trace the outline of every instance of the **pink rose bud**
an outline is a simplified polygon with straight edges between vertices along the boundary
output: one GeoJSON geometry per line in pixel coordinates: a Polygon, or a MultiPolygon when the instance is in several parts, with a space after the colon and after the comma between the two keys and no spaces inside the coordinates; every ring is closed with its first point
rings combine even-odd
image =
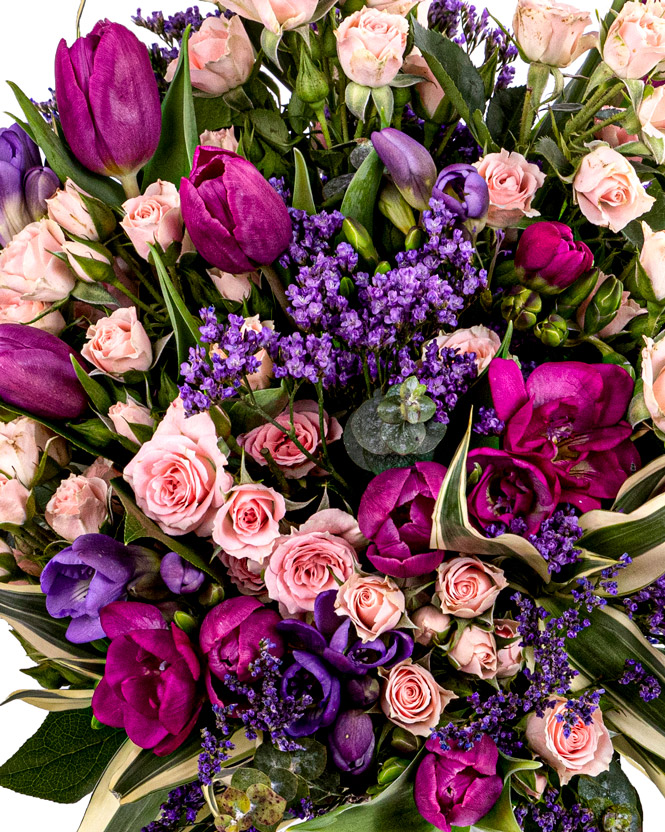
{"type": "Polygon", "coordinates": [[[498,664],[496,643],[493,635],[477,626],[467,626],[448,654],[449,657],[461,672],[476,676],[482,679],[493,679],[497,674],[498,664]]]}
{"type": "Polygon", "coordinates": [[[610,27],[602,51],[603,60],[618,77],[624,79],[641,79],[665,61],[665,6],[656,0],[649,0],[645,3],[637,2],[626,2],[610,27]]]}
{"type": "MultiPolygon", "coordinates": [[[[630,292],[626,290],[622,294],[619,308],[611,322],[598,331],[597,335],[602,339],[608,338],[621,332],[632,319],[648,312],[630,297],[630,292]]],[[[588,307],[599,288],[609,277],[605,274],[599,271],[597,281],[593,290],[579,306],[576,315],[576,320],[581,329],[584,329],[585,314],[588,307]]],[[[665,286],[661,286],[665,275],[662,271],[657,273],[656,285],[659,285],[665,296],[665,286]]],[[[665,241],[665,233],[662,234],[661,241],[665,241]]]]}
{"type": "Polygon", "coordinates": [[[416,642],[425,646],[429,646],[435,638],[446,633],[449,629],[452,620],[450,616],[443,613],[437,608],[432,605],[428,605],[420,608],[414,612],[411,618],[417,629],[414,634],[416,642]]]}
{"type": "Polygon", "coordinates": [[[98,244],[89,245],[73,241],[65,241],[62,248],[67,256],[70,267],[79,279],[85,282],[102,282],[114,277],[113,265],[113,257],[110,251],[104,249],[98,244]]]}
{"type": "Polygon", "coordinates": [[[381,699],[381,707],[387,718],[396,725],[417,736],[428,737],[432,729],[438,725],[443,711],[450,701],[457,698],[455,694],[439,685],[429,671],[407,659],[394,667],[386,674],[385,669],[379,672],[385,679],[381,699]]]}
{"type": "Polygon", "coordinates": [[[373,575],[369,576],[362,576],[354,572],[339,589],[335,605],[337,615],[347,615],[353,623],[359,636],[363,642],[372,641],[384,633],[397,627],[406,609],[406,601],[403,593],[391,578],[373,575]]]}
{"type": "MultiPolygon", "coordinates": [[[[443,89],[431,70],[425,59],[419,51],[415,48],[405,59],[402,68],[405,74],[419,76],[423,78],[422,82],[416,84],[415,88],[421,104],[429,117],[433,118],[439,105],[444,97],[443,89]]],[[[424,4],[420,2],[419,6],[424,4]]]]}
{"type": "Polygon", "coordinates": [[[538,166],[527,161],[522,154],[501,149],[500,153],[491,153],[486,155],[474,165],[488,185],[490,204],[487,223],[493,227],[504,228],[516,224],[524,217],[540,216],[539,212],[532,208],[532,201],[537,191],[545,183],[545,175],[538,166]]]}
{"type": "Polygon", "coordinates": [[[229,0],[225,0],[224,7],[242,17],[255,22],[262,23],[265,28],[277,35],[284,31],[295,29],[307,24],[313,20],[318,6],[318,0],[300,0],[296,3],[286,3],[281,0],[229,0]]]}
{"type": "Polygon", "coordinates": [[[645,345],[642,351],[642,368],[641,375],[643,383],[643,392],[646,405],[655,427],[665,432],[665,340],[655,341],[651,338],[644,336],[645,345]]]}
{"type": "Polygon", "coordinates": [[[564,719],[567,709],[567,698],[553,696],[552,701],[556,703],[554,707],[546,709],[543,717],[538,717],[536,713],[530,713],[526,725],[526,739],[532,750],[557,771],[562,785],[566,785],[575,775],[585,775],[594,777],[609,769],[613,754],[613,748],[609,733],[604,724],[601,708],[597,708],[593,711],[592,720],[587,726],[579,716],[574,720],[572,726],[568,726],[564,719]]]}
{"type": "Polygon", "coordinates": [[[657,301],[665,300],[665,231],[654,232],[647,223],[643,221],[642,226],[644,241],[639,257],[640,264],[649,278],[654,295],[657,301]]]}
{"type": "Polygon", "coordinates": [[[345,18],[335,32],[337,40],[337,54],[344,73],[351,81],[364,86],[376,88],[389,84],[395,77],[402,66],[409,28],[408,23],[403,16],[365,7],[345,18]]]}
{"type": "Polygon", "coordinates": [[[226,500],[216,514],[212,534],[214,542],[232,558],[247,558],[261,564],[270,554],[276,541],[280,536],[279,523],[284,517],[286,510],[284,497],[273,489],[260,484],[246,483],[234,487],[226,496],[226,500]]]}
{"type": "Polygon", "coordinates": [[[0,424],[0,470],[7,475],[17,479],[26,486],[31,486],[38,469],[42,454],[48,449],[48,456],[60,466],[65,466],[69,460],[68,448],[64,439],[57,437],[48,429],[39,423],[27,417],[19,417],[11,421],[0,424]]]}
{"type": "MultiPolygon", "coordinates": [[[[440,350],[444,348],[454,349],[463,354],[474,353],[478,374],[487,368],[501,346],[501,340],[495,332],[482,325],[478,325],[467,329],[459,329],[449,334],[440,334],[435,340],[440,350]]],[[[423,345],[423,350],[428,346],[423,345]]]]}
{"type": "Polygon", "coordinates": [[[149,369],[152,363],[152,348],[148,337],[142,324],[138,321],[135,307],[115,310],[110,316],[103,318],[88,328],[86,335],[88,340],[81,350],[82,356],[99,369],[111,375],[119,376],[132,370],[145,371],[149,369]]]}
{"type": "Polygon", "coordinates": [[[229,300],[238,303],[249,298],[251,294],[252,284],[259,286],[260,281],[260,277],[257,272],[251,272],[241,273],[236,275],[214,268],[207,271],[207,273],[223,299],[229,300]]]}
{"type": "Polygon", "coordinates": [[[98,533],[108,516],[108,484],[100,478],[71,474],[67,479],[63,480],[47,504],[45,511],[45,519],[54,531],[64,539],[71,542],[81,535],[98,533]]]}
{"type": "Polygon", "coordinates": [[[500,648],[497,653],[498,668],[496,674],[497,678],[509,678],[517,674],[523,665],[523,649],[521,645],[522,639],[518,632],[518,626],[516,622],[510,619],[495,619],[494,623],[495,627],[495,635],[500,638],[512,640],[510,644],[500,648]]]}
{"type": "Polygon", "coordinates": [[[61,313],[57,309],[40,317],[44,313],[50,308],[52,304],[39,301],[24,300],[21,294],[10,289],[0,289],[0,324],[12,323],[17,324],[29,324],[38,329],[57,335],[65,328],[65,321],[61,313]]]}
{"type": "Polygon", "coordinates": [[[127,200],[122,207],[125,213],[121,225],[140,257],[148,261],[149,256],[149,245],[158,245],[165,252],[171,244],[183,242],[184,226],[180,208],[180,198],[177,188],[172,183],[159,180],[147,188],[144,194],[127,200]]]}
{"type": "MultiPolygon", "coordinates": [[[[626,143],[638,141],[640,137],[636,134],[629,134],[627,130],[620,124],[609,124],[597,131],[593,136],[598,140],[609,144],[611,148],[616,148],[626,143]]],[[[609,115],[609,110],[616,109],[614,108],[602,108],[595,120],[596,123],[602,121],[606,110],[609,115]]],[[[627,157],[632,161],[641,161],[641,157],[631,156],[627,157]]],[[[621,111],[624,112],[624,108],[615,108],[621,111]]]]}
{"type": "Polygon", "coordinates": [[[599,227],[609,227],[612,232],[619,232],[630,222],[648,211],[656,200],[647,194],[632,165],[626,158],[616,151],[604,145],[600,145],[584,156],[573,182],[574,199],[589,222],[599,227]]]}
{"type": "Polygon", "coordinates": [[[81,196],[86,193],[76,185],[72,180],[68,179],[65,184],[64,189],[59,189],[51,199],[46,200],[49,218],[55,222],[65,231],[75,236],[92,241],[99,241],[99,235],[94,222],[81,196]]]}
{"type": "Polygon", "coordinates": [[[652,139],[665,140],[665,87],[661,86],[655,88],[647,85],[644,90],[642,101],[636,113],[642,127],[642,133],[646,136],[652,139]]]}
{"type": "Polygon", "coordinates": [[[90,478],[94,477],[99,478],[108,484],[115,478],[121,476],[121,473],[114,468],[112,461],[98,456],[93,463],[82,472],[84,476],[90,478]]]}
{"type": "Polygon", "coordinates": [[[45,219],[38,222],[31,223],[12,239],[0,254],[0,288],[7,288],[19,293],[24,300],[31,300],[52,302],[66,298],[74,287],[75,279],[67,264],[54,255],[62,252],[65,239],[63,232],[52,220],[45,219]]]}
{"type": "Polygon", "coordinates": [[[584,34],[584,30],[592,23],[590,14],[573,6],[553,0],[519,0],[513,19],[513,28],[516,40],[529,61],[557,67],[566,67],[574,60],[597,44],[598,36],[596,32],[584,34]]]}
{"type": "Polygon", "coordinates": [[[0,523],[6,523],[18,526],[22,526],[26,522],[27,516],[26,509],[30,491],[17,479],[9,479],[4,473],[0,473],[0,523]]]}
{"type": "MultiPolygon", "coordinates": [[[[261,349],[255,355],[256,359],[260,362],[260,366],[257,371],[247,376],[247,382],[251,390],[262,390],[268,388],[273,377],[273,362],[269,355],[265,349],[261,349]]],[[[272,321],[260,321],[258,315],[246,318],[245,322],[241,328],[241,333],[251,330],[260,333],[264,327],[271,329],[275,327],[272,321]]]]}
{"type": "Polygon", "coordinates": [[[199,144],[204,146],[215,147],[236,153],[239,145],[235,135],[235,129],[232,127],[228,128],[223,128],[216,131],[206,130],[200,135],[199,144]]]}
{"type": "Polygon", "coordinates": [[[262,576],[263,568],[261,564],[246,557],[240,558],[231,556],[223,551],[219,553],[220,560],[227,570],[228,577],[242,595],[256,596],[265,603],[269,600],[264,580],[262,576]]]}
{"type": "Polygon", "coordinates": [[[118,402],[109,408],[108,415],[117,434],[134,442],[141,444],[137,436],[133,433],[132,425],[141,425],[152,428],[154,425],[154,419],[151,415],[147,407],[136,402],[129,397],[126,402],[118,402]]]}
{"type": "Polygon", "coordinates": [[[442,612],[462,618],[473,618],[492,608],[500,591],[508,585],[503,570],[481,560],[475,556],[459,556],[445,561],[437,569],[436,592],[441,604],[442,612]]]}

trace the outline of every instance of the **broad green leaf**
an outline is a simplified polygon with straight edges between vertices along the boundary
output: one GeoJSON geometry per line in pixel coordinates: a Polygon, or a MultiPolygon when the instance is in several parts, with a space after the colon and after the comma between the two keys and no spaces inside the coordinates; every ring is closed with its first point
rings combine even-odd
{"type": "Polygon", "coordinates": [[[259,135],[276,146],[283,150],[289,147],[289,135],[287,127],[281,116],[276,110],[260,109],[252,109],[249,113],[249,118],[259,135]]]}
{"type": "Polygon", "coordinates": [[[497,802],[487,815],[480,819],[474,822],[474,828],[486,832],[521,832],[521,828],[517,822],[514,814],[514,810],[511,797],[511,786],[509,778],[505,783],[501,794],[497,802]]]}
{"type": "Polygon", "coordinates": [[[91,708],[93,690],[71,690],[65,689],[45,690],[41,689],[33,690],[16,690],[8,696],[2,704],[7,704],[14,701],[22,701],[41,709],[53,712],[91,708]]]}
{"type": "Polygon", "coordinates": [[[79,381],[83,387],[88,397],[97,411],[105,415],[107,414],[113,403],[109,395],[102,385],[91,377],[81,366],[74,356],[70,356],[71,362],[79,381]]]}
{"type": "Polygon", "coordinates": [[[98,729],[91,728],[92,711],[85,710],[48,714],[41,727],[0,769],[0,786],[31,796],[63,803],[74,803],[91,791],[108,763],[126,737],[124,731],[104,726],[98,729]]]}
{"type": "Polygon", "coordinates": [[[77,299],[92,305],[107,306],[117,306],[117,299],[112,296],[100,283],[92,283],[79,280],[72,291],[70,295],[77,299]]]}
{"type": "Polygon", "coordinates": [[[497,90],[491,99],[488,106],[486,123],[492,137],[499,146],[510,150],[514,148],[519,135],[520,122],[526,90],[526,85],[497,90]]]}
{"type": "Polygon", "coordinates": [[[309,174],[304,156],[298,148],[294,148],[295,166],[295,176],[292,203],[293,208],[306,211],[310,215],[316,213],[316,207],[311,188],[309,174]]]}
{"type": "Polygon", "coordinates": [[[164,99],[162,107],[162,124],[160,140],[155,154],[143,170],[142,190],[159,179],[173,182],[178,188],[182,177],[187,177],[191,171],[194,153],[199,141],[189,68],[189,53],[188,46],[190,27],[187,28],[183,37],[176,72],[164,99]]]}
{"type": "Polygon", "coordinates": [[[632,817],[629,825],[622,828],[622,832],[642,832],[642,807],[638,793],[624,772],[617,757],[611,763],[609,770],[592,777],[585,775],[580,776],[577,786],[577,790],[585,806],[589,806],[597,818],[602,817],[607,810],[613,807],[620,806],[623,811],[630,811],[632,817]]]}
{"type": "Polygon", "coordinates": [[[155,246],[149,245],[150,250],[157,270],[160,285],[176,340],[177,357],[179,365],[187,360],[190,348],[200,343],[199,325],[187,308],[186,304],[176,290],[160,255],[155,246]]]}
{"type": "Polygon", "coordinates": [[[660,493],[665,487],[665,455],[662,455],[643,467],[625,481],[619,490],[611,510],[617,512],[630,512],[639,507],[652,497],[660,493]]]}
{"type": "Polygon", "coordinates": [[[383,165],[376,151],[372,149],[356,172],[344,196],[340,210],[344,216],[356,220],[363,225],[371,236],[373,228],[374,208],[382,176],[383,165]]]}
{"type": "Polygon", "coordinates": [[[638,768],[642,770],[657,787],[661,793],[665,798],[665,759],[646,750],[624,736],[618,734],[613,740],[613,744],[616,750],[638,768]]]}
{"type": "MultiPolygon", "coordinates": [[[[243,400],[232,404],[229,410],[229,414],[232,424],[234,435],[238,435],[266,422],[265,418],[243,400]]],[[[281,385],[277,388],[268,388],[264,390],[254,391],[254,398],[260,408],[274,418],[279,415],[288,405],[289,397],[285,387],[281,385]]]]}

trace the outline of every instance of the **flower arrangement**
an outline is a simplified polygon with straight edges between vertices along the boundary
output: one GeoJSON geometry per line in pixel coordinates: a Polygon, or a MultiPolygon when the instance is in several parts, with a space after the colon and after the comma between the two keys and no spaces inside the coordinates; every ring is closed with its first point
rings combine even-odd
{"type": "Polygon", "coordinates": [[[665,565],[663,554],[665,511],[665,2],[616,1],[595,33],[588,14],[553,0],[518,0],[511,31],[461,0],[229,1],[223,5],[133,19],[158,38],[150,50],[124,25],[106,20],[56,52],[54,100],[37,105],[14,86],[24,120],[0,132],[0,612],[32,660],[31,685],[8,696],[49,711],[42,728],[0,768],[0,786],[65,803],[93,793],[79,832],[276,832],[296,825],[301,830],[441,832],[640,832],[640,800],[621,769],[621,757],[636,763],[665,792],[665,565]],[[515,60],[528,63],[527,84],[514,84],[515,60]]]}

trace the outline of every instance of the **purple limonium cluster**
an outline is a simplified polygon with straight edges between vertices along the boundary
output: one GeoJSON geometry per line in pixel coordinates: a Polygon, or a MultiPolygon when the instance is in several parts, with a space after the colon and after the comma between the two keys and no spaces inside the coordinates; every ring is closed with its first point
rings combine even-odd
{"type": "Polygon", "coordinates": [[[626,659],[624,672],[618,680],[619,684],[625,685],[634,684],[639,685],[639,694],[643,701],[648,702],[653,700],[659,698],[662,691],[659,683],[657,679],[646,671],[641,663],[633,659],[626,659]]]}
{"type": "Polygon", "coordinates": [[[630,618],[635,620],[647,635],[649,641],[655,644],[661,644],[665,642],[665,574],[658,578],[655,582],[623,600],[624,605],[630,618]]]}
{"type": "Polygon", "coordinates": [[[166,802],[161,806],[159,819],[151,822],[140,831],[142,832],[169,832],[183,827],[183,821],[187,824],[194,824],[199,811],[203,806],[205,802],[199,782],[195,781],[189,784],[177,787],[169,793],[166,802]]]}
{"type": "Polygon", "coordinates": [[[474,421],[472,429],[474,433],[484,436],[500,436],[505,429],[505,422],[499,418],[494,408],[480,406],[477,417],[474,421]]]}
{"type": "Polygon", "coordinates": [[[542,803],[535,805],[531,804],[519,806],[515,810],[515,816],[522,829],[535,827],[543,832],[601,832],[596,823],[593,811],[589,808],[578,803],[566,807],[560,799],[560,791],[549,787],[542,796],[542,803]],[[526,825],[527,820],[531,825],[526,825]]]}

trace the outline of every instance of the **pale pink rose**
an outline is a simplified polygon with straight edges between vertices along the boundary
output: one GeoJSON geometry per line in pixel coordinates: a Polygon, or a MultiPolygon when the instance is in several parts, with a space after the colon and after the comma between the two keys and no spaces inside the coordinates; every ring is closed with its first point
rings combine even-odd
{"type": "Polygon", "coordinates": [[[110,252],[102,252],[86,244],[73,241],[64,241],[62,248],[67,257],[70,268],[79,279],[88,283],[97,281],[97,271],[99,267],[89,261],[105,264],[106,268],[104,278],[107,276],[112,277],[113,258],[110,252]]]}
{"type": "Polygon", "coordinates": [[[460,353],[466,354],[471,352],[475,353],[475,362],[479,374],[487,368],[501,346],[501,340],[495,332],[482,325],[477,325],[467,329],[458,329],[449,334],[441,334],[434,339],[439,349],[447,348],[455,349],[460,353]]]}
{"type": "Polygon", "coordinates": [[[224,7],[246,19],[261,23],[267,29],[278,35],[283,31],[295,29],[307,24],[313,20],[318,4],[318,0],[225,0],[224,7]]]}
{"type": "Polygon", "coordinates": [[[406,16],[411,9],[417,5],[418,0],[367,0],[367,6],[381,11],[385,11],[394,14],[406,16]]]}
{"type": "Polygon", "coordinates": [[[625,157],[608,146],[600,145],[583,157],[573,182],[574,199],[587,219],[596,226],[607,227],[614,232],[619,232],[630,222],[648,211],[656,200],[647,194],[632,165],[625,157]]]}
{"type": "Polygon", "coordinates": [[[111,375],[121,375],[131,370],[145,371],[150,368],[152,361],[152,346],[144,328],[138,319],[135,307],[117,309],[109,316],[101,319],[89,327],[86,334],[87,340],[81,351],[82,356],[99,369],[111,375]]]}
{"type": "Polygon", "coordinates": [[[202,133],[199,138],[199,144],[208,147],[215,147],[228,150],[235,153],[238,149],[239,143],[235,136],[235,129],[231,127],[229,128],[223,128],[215,131],[207,130],[202,133]]]}
{"type": "Polygon", "coordinates": [[[42,454],[48,448],[48,456],[61,466],[65,466],[69,459],[67,443],[41,424],[27,417],[20,417],[8,422],[0,422],[0,471],[6,475],[17,479],[26,486],[30,487],[37,472],[42,454]]]}
{"type": "Polygon", "coordinates": [[[85,477],[102,479],[105,483],[110,484],[111,480],[121,476],[121,473],[113,467],[113,462],[103,457],[97,457],[93,463],[82,472],[85,477]]]}
{"type": "Polygon", "coordinates": [[[337,53],[343,71],[350,80],[362,85],[374,88],[382,87],[390,83],[401,69],[409,30],[409,25],[403,16],[365,7],[345,18],[335,32],[337,40],[337,53]]]}
{"type": "Polygon", "coordinates": [[[65,321],[61,313],[57,310],[44,314],[52,305],[42,301],[24,300],[19,292],[8,289],[0,288],[0,324],[11,323],[28,324],[38,329],[57,335],[65,328],[65,321]]]}
{"type": "Polygon", "coordinates": [[[56,223],[48,219],[28,224],[20,233],[16,235],[0,253],[0,288],[7,288],[19,293],[24,300],[30,300],[52,302],[66,298],[74,287],[75,279],[67,264],[54,255],[62,252],[65,239],[63,232],[56,223]]]}
{"type": "Polygon", "coordinates": [[[264,566],[247,558],[234,557],[223,551],[218,554],[222,564],[226,567],[229,578],[241,594],[257,597],[265,603],[270,599],[262,575],[264,566]]]}
{"type": "Polygon", "coordinates": [[[71,542],[81,535],[98,533],[108,516],[108,485],[102,478],[72,474],[68,478],[62,481],[48,503],[45,510],[45,519],[54,531],[64,539],[71,542]]]}
{"type": "Polygon", "coordinates": [[[420,608],[414,612],[411,618],[417,629],[414,633],[416,642],[428,647],[439,634],[444,634],[449,630],[452,618],[448,615],[443,613],[437,608],[432,605],[428,605],[420,608]]]}
{"type": "Polygon", "coordinates": [[[553,0],[518,0],[513,20],[513,29],[516,40],[529,61],[542,63],[550,66],[565,67],[585,52],[597,45],[599,36],[596,32],[584,34],[585,29],[592,23],[590,14],[573,6],[553,0]]]}
{"type": "Polygon", "coordinates": [[[182,401],[178,398],[170,406],[151,440],[145,443],[125,468],[123,476],[133,489],[138,505],[145,514],[156,522],[165,533],[178,536],[193,531],[200,536],[210,536],[217,509],[224,503],[224,495],[233,485],[233,479],[225,469],[227,458],[218,448],[215,425],[207,412],[186,418],[182,401]]]}
{"type": "Polygon", "coordinates": [[[63,189],[58,189],[53,197],[46,200],[49,218],[55,222],[65,231],[78,237],[93,241],[99,241],[99,235],[90,214],[83,201],[81,195],[89,196],[86,192],[79,188],[71,179],[67,179],[63,189]]]}
{"type": "Polygon", "coordinates": [[[537,191],[545,182],[545,175],[536,164],[528,162],[522,154],[501,149],[500,153],[490,153],[475,163],[475,167],[488,184],[490,203],[487,222],[490,226],[502,228],[514,225],[522,218],[540,216],[539,212],[530,206],[537,191]]]}
{"type": "Polygon", "coordinates": [[[352,514],[337,508],[329,508],[318,511],[309,517],[305,523],[298,528],[302,532],[325,532],[329,531],[342,538],[357,551],[366,547],[368,542],[361,532],[357,521],[352,514]]]}
{"type": "MultiPolygon", "coordinates": [[[[619,308],[613,320],[597,333],[600,338],[608,338],[621,332],[632,319],[647,312],[630,296],[630,291],[623,291],[619,308]]],[[[608,275],[599,271],[597,282],[591,293],[579,306],[576,315],[576,320],[579,327],[583,329],[586,310],[601,285],[608,279],[608,275]]]]}
{"type": "Polygon", "coordinates": [[[417,3],[415,16],[418,23],[425,28],[429,28],[429,11],[433,0],[422,0],[417,3]]]}
{"type": "Polygon", "coordinates": [[[108,415],[112,422],[115,430],[117,434],[134,442],[141,443],[133,431],[131,425],[142,425],[148,427],[154,427],[154,419],[147,407],[136,402],[129,397],[126,402],[118,402],[109,408],[108,415]]]}
{"type": "Polygon", "coordinates": [[[404,594],[391,578],[374,575],[364,576],[354,572],[338,590],[335,606],[337,614],[348,616],[353,623],[359,636],[363,642],[372,641],[384,633],[397,627],[406,609],[406,602],[404,594]]]}
{"type": "Polygon", "coordinates": [[[443,89],[431,70],[425,59],[418,49],[414,48],[404,61],[402,69],[405,74],[421,76],[423,81],[415,85],[421,104],[430,118],[434,116],[444,96],[443,89]]]}
{"type": "MultiPolygon", "coordinates": [[[[287,478],[299,478],[308,474],[318,475],[322,471],[279,429],[271,424],[265,424],[237,437],[238,444],[260,465],[267,465],[266,459],[262,456],[261,451],[266,449],[287,478]]],[[[293,418],[297,439],[310,454],[315,455],[320,447],[321,441],[318,404],[311,400],[301,400],[294,403],[294,413],[293,418]]],[[[342,434],[342,428],[338,421],[324,413],[324,425],[326,442],[330,443],[339,439],[342,434]]],[[[275,419],[288,430],[291,424],[288,408],[275,419]]]]}
{"type": "Polygon", "coordinates": [[[638,118],[642,127],[642,132],[650,137],[658,139],[665,139],[665,89],[662,85],[656,88],[646,86],[643,98],[637,112],[638,118]]]}
{"type": "Polygon", "coordinates": [[[457,698],[455,694],[440,686],[429,671],[407,659],[394,667],[388,672],[381,669],[380,673],[385,679],[381,697],[381,706],[384,713],[391,722],[417,736],[428,737],[432,729],[438,726],[443,711],[450,701],[457,698]]]}
{"type": "Polygon", "coordinates": [[[150,253],[148,246],[157,244],[165,252],[171,244],[183,242],[184,226],[180,208],[180,198],[178,190],[172,183],[159,180],[150,185],[142,195],[130,199],[123,203],[122,208],[125,214],[120,224],[129,238],[140,257],[148,261],[150,253]]]}
{"type": "Polygon", "coordinates": [[[665,6],[657,0],[649,0],[645,3],[637,2],[626,2],[609,29],[603,48],[602,56],[604,61],[618,77],[625,79],[641,79],[665,61],[665,6]]]}
{"type": "Polygon", "coordinates": [[[280,535],[279,522],[285,515],[286,509],[284,497],[272,488],[259,484],[248,483],[233,487],[226,496],[226,500],[216,514],[212,534],[213,540],[229,555],[235,558],[245,558],[262,563],[270,554],[277,539],[280,535]]]}
{"type": "Polygon", "coordinates": [[[647,223],[643,221],[642,226],[644,241],[639,257],[640,264],[646,273],[650,281],[652,289],[657,300],[661,301],[665,299],[665,231],[654,232],[647,223]]]}
{"type": "MultiPolygon", "coordinates": [[[[597,131],[593,136],[598,140],[606,143],[613,148],[617,148],[625,144],[639,140],[639,135],[635,134],[630,134],[621,124],[609,124],[597,131]]],[[[602,121],[606,110],[608,115],[610,110],[615,108],[602,108],[599,112],[598,116],[595,120],[595,124],[602,121]]],[[[642,157],[640,156],[627,156],[628,160],[641,162],[642,157]]],[[[623,112],[624,108],[616,108],[623,112]]]]}
{"type": "Polygon", "coordinates": [[[596,708],[593,712],[591,723],[587,726],[579,716],[568,733],[567,724],[562,718],[567,708],[567,698],[553,695],[552,701],[556,702],[555,707],[546,709],[543,718],[534,713],[529,714],[526,725],[526,738],[531,749],[549,765],[557,771],[562,785],[566,785],[575,775],[585,775],[594,777],[608,770],[613,756],[613,747],[609,733],[604,724],[601,708],[596,708]]]}
{"type": "Polygon", "coordinates": [[[498,666],[496,643],[493,635],[477,626],[472,625],[465,628],[448,653],[450,659],[460,671],[486,680],[495,678],[498,666]]]}
{"type": "Polygon", "coordinates": [[[453,557],[443,562],[437,569],[436,592],[441,604],[442,612],[464,618],[473,618],[490,609],[493,605],[500,591],[508,585],[503,570],[472,555],[453,557]]]}
{"type": "Polygon", "coordinates": [[[235,302],[241,302],[249,298],[251,294],[252,284],[260,285],[260,278],[257,272],[248,272],[235,275],[214,268],[207,271],[207,273],[223,299],[229,300],[235,302]]]}
{"type": "Polygon", "coordinates": [[[514,639],[511,643],[498,649],[497,654],[498,668],[496,674],[497,678],[508,678],[517,674],[521,668],[524,662],[523,651],[521,644],[522,639],[518,632],[518,626],[516,622],[510,619],[494,619],[495,632],[495,636],[505,639],[514,639]]]}
{"type": "Polygon", "coordinates": [[[18,526],[22,525],[26,522],[27,516],[26,508],[30,492],[18,479],[9,479],[4,473],[0,473],[0,523],[6,523],[18,526]]]}
{"type": "Polygon", "coordinates": [[[644,400],[655,427],[665,433],[665,340],[655,341],[651,338],[644,336],[645,346],[642,350],[642,366],[641,375],[643,383],[643,390],[644,400]]]}

